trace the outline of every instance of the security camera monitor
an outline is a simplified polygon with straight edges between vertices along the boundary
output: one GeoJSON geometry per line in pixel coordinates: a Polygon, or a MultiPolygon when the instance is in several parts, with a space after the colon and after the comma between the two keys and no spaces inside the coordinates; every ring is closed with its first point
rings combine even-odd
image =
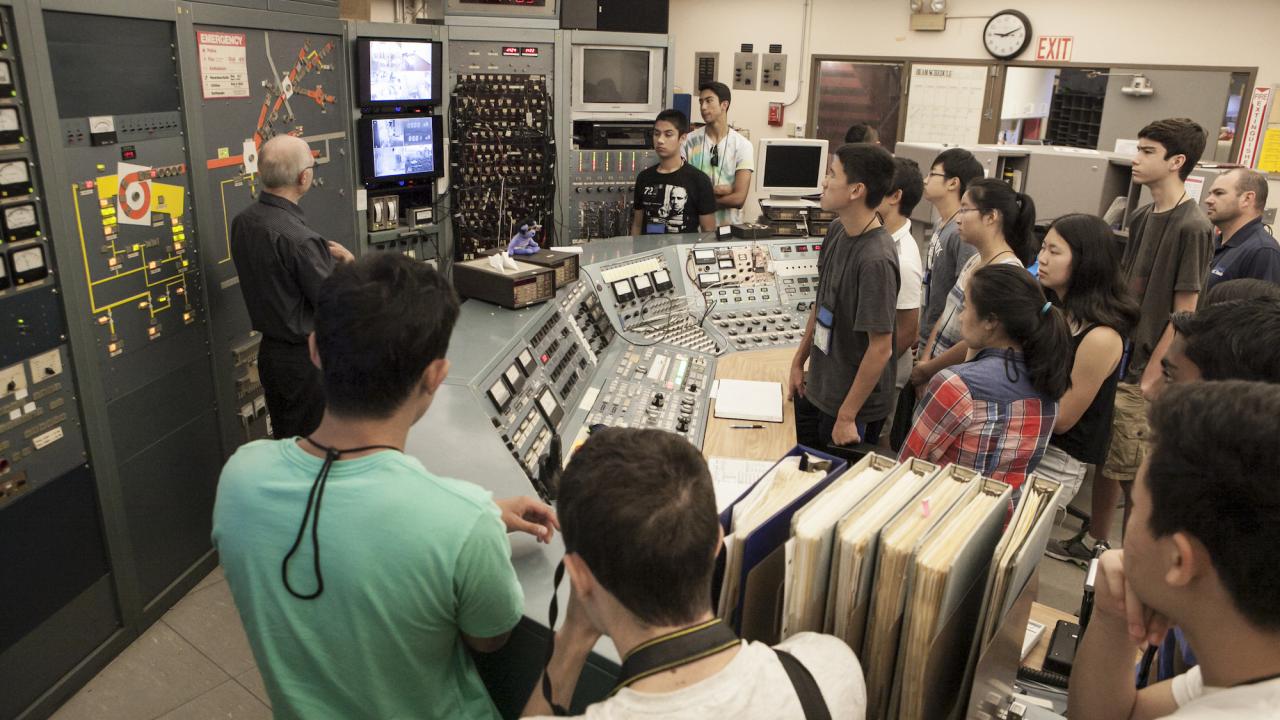
{"type": "Polygon", "coordinates": [[[362,178],[366,184],[385,183],[420,179],[425,180],[442,176],[444,172],[442,127],[439,116],[413,114],[409,115],[367,116],[361,118],[361,160],[362,178]]]}
{"type": "Polygon", "coordinates": [[[433,105],[440,102],[442,90],[441,73],[441,43],[423,40],[359,38],[357,42],[357,58],[359,65],[357,80],[360,105],[366,108],[407,108],[433,105]]]}

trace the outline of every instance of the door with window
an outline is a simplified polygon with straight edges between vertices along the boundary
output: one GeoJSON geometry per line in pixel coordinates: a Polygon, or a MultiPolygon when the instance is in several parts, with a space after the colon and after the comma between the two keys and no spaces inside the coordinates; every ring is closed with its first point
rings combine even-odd
{"type": "Polygon", "coordinates": [[[867,123],[878,132],[880,144],[892,152],[899,138],[900,112],[903,88],[904,63],[883,63],[841,60],[816,60],[813,89],[814,104],[809,115],[813,120],[812,137],[829,140],[832,149],[843,143],[845,135],[850,126],[859,123],[867,123]]]}

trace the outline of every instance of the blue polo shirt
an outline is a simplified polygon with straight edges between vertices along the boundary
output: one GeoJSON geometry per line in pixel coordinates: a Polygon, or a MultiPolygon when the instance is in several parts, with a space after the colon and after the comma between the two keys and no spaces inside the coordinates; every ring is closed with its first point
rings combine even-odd
{"type": "Polygon", "coordinates": [[[1280,284],[1280,244],[1264,227],[1261,218],[1257,218],[1239,229],[1227,242],[1218,244],[1215,249],[1205,287],[1206,293],[1216,284],[1230,280],[1245,278],[1259,279],[1280,284]]]}

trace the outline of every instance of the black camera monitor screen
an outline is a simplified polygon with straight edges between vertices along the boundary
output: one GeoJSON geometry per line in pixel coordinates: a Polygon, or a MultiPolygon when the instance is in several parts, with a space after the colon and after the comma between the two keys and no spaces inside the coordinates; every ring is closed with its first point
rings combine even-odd
{"type": "Polygon", "coordinates": [[[437,136],[437,118],[430,116],[409,117],[371,118],[373,179],[380,180],[403,176],[438,175],[437,169],[439,144],[437,136]]]}
{"type": "Polygon", "coordinates": [[[433,68],[436,61],[433,44],[428,42],[376,40],[369,43],[369,99],[374,102],[419,101],[435,101],[437,88],[433,84],[433,68]]]}

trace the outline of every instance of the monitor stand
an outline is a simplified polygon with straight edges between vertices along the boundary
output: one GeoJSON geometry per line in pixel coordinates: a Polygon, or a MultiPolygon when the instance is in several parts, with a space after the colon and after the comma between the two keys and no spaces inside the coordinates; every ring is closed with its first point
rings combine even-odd
{"type": "Polygon", "coordinates": [[[769,198],[759,200],[763,210],[768,207],[785,208],[800,208],[807,209],[821,207],[818,202],[800,197],[769,196],[769,198]]]}

